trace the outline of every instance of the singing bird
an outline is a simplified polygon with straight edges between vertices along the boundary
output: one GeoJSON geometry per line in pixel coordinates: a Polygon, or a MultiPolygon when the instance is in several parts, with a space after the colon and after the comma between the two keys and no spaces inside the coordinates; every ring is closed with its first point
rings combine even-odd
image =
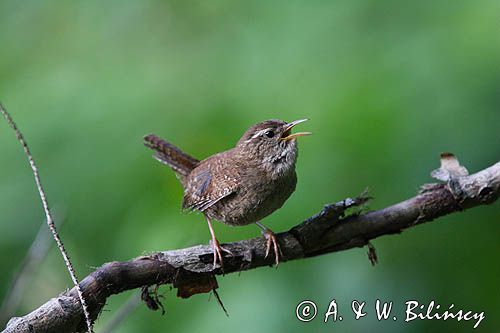
{"type": "Polygon", "coordinates": [[[232,226],[241,226],[254,223],[261,228],[267,244],[266,259],[272,246],[274,250],[275,264],[279,264],[280,250],[276,237],[272,230],[263,225],[260,221],[281,207],[296,188],[297,179],[295,168],[298,152],[296,138],[311,134],[310,132],[290,133],[293,127],[307,119],[296,120],[289,123],[274,119],[261,122],[250,127],[243,135],[234,148],[213,155],[201,161],[187,154],[172,144],[152,134],[144,136],[144,144],[155,151],[154,158],[172,168],[184,188],[184,193],[182,205],[183,209],[202,212],[206,219],[211,234],[214,269],[219,261],[222,268],[222,252],[232,253],[220,245],[213,230],[212,221],[216,220],[232,226]]]}

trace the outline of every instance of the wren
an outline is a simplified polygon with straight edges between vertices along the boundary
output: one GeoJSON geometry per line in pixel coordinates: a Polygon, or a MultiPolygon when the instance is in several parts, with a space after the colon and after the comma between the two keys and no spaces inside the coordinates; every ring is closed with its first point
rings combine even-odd
{"type": "Polygon", "coordinates": [[[296,137],[312,134],[308,132],[290,133],[293,127],[307,120],[306,118],[288,123],[280,120],[267,120],[250,127],[240,139],[234,148],[211,156],[201,161],[189,155],[170,143],[152,134],[144,136],[144,144],[155,151],[154,158],[172,168],[184,188],[182,207],[189,210],[202,212],[206,218],[211,235],[214,259],[213,264],[215,269],[218,261],[222,267],[222,252],[232,253],[220,245],[214,233],[211,221],[216,220],[232,226],[241,226],[254,223],[261,228],[267,245],[265,258],[269,256],[271,246],[274,250],[275,262],[278,266],[280,255],[280,249],[274,233],[259,221],[280,208],[296,188],[297,179],[295,168],[298,153],[296,137]]]}

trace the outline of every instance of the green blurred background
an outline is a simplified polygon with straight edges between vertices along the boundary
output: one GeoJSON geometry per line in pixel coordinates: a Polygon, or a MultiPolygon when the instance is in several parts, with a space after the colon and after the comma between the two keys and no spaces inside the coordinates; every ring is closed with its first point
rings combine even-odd
{"type": "MultiPolygon", "coordinates": [[[[285,230],[320,210],[324,204],[358,194],[368,186],[375,199],[369,207],[375,210],[414,195],[421,184],[432,181],[428,173],[439,165],[439,152],[452,151],[472,173],[500,160],[500,1],[247,1],[0,1],[0,100],[13,115],[31,145],[55,214],[65,221],[60,231],[80,278],[107,261],[130,259],[146,252],[184,247],[208,242],[209,232],[201,215],[180,213],[182,191],[172,171],[153,160],[142,144],[142,136],[153,131],[200,158],[232,147],[249,125],[271,117],[289,120],[307,117],[312,120],[300,127],[315,134],[300,141],[297,190],[284,207],[264,221],[276,231],[285,230]]],[[[364,248],[283,264],[277,270],[265,268],[219,278],[220,294],[231,316],[227,318],[214,300],[204,293],[182,301],[167,287],[162,288],[167,315],[149,311],[142,303],[116,331],[121,332],[300,332],[376,332],[464,332],[472,330],[473,322],[441,321],[403,321],[404,301],[413,299],[477,311],[486,311],[478,331],[493,332],[500,326],[499,203],[444,217],[434,222],[373,241],[379,255],[379,265],[371,267],[364,248]],[[316,300],[321,313],[312,323],[300,323],[295,317],[295,307],[302,299],[316,300]],[[377,322],[373,313],[375,299],[393,300],[399,321],[377,322]],[[324,324],[320,315],[334,297],[345,320],[341,322],[324,324]],[[354,299],[367,301],[368,317],[354,321],[349,304],[354,299]]],[[[0,125],[0,300],[5,294],[44,218],[30,169],[12,132],[3,121],[0,125]]],[[[23,315],[72,285],[59,253],[53,247],[40,268],[35,271],[16,314],[23,315]]],[[[260,235],[257,226],[234,228],[218,224],[216,228],[220,241],[227,242],[260,235]]],[[[111,297],[95,328],[99,333],[132,292],[111,297]]]]}

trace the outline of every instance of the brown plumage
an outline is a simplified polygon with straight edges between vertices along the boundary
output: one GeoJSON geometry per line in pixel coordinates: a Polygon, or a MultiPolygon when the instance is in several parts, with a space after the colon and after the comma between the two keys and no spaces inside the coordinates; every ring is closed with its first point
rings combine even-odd
{"type": "Polygon", "coordinates": [[[178,148],[154,135],[149,135],[144,138],[146,146],[156,151],[153,157],[172,168],[179,178],[184,188],[184,194],[182,206],[185,209],[203,212],[207,220],[212,237],[212,244],[214,248],[214,267],[219,260],[222,265],[222,251],[229,252],[221,247],[214,235],[211,220],[216,220],[231,225],[246,225],[254,222],[261,228],[268,241],[267,255],[272,245],[274,248],[276,264],[279,260],[279,248],[275,237],[271,230],[262,225],[259,221],[281,207],[295,189],[297,180],[295,169],[297,154],[297,144],[294,138],[311,133],[304,132],[291,134],[291,128],[304,120],[289,123],[279,120],[268,120],[250,127],[232,149],[213,155],[200,161],[183,152],[178,148]]]}
{"type": "Polygon", "coordinates": [[[198,164],[200,161],[185,153],[175,146],[152,134],[151,134],[144,137],[144,144],[156,152],[156,153],[152,156],[160,162],[170,166],[181,180],[181,182],[184,186],[184,180],[198,164]]]}

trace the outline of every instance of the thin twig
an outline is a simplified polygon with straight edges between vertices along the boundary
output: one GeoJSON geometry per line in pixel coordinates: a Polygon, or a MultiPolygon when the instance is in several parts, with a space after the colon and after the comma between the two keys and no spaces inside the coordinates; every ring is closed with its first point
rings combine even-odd
{"type": "Polygon", "coordinates": [[[88,330],[89,333],[93,333],[92,326],[92,321],[81,289],[72,264],[56,229],[44,190],[40,180],[39,172],[31,153],[26,141],[10,115],[3,106],[4,105],[0,104],[0,111],[10,126],[15,132],[17,139],[22,146],[31,167],[42,204],[45,212],[47,224],[58,247],[64,259],[67,269],[76,288],[83,310],[85,317],[88,330]]]}
{"type": "MultiPolygon", "coordinates": [[[[8,319],[16,312],[22,299],[24,292],[33,274],[44,260],[45,259],[52,244],[51,235],[44,223],[42,223],[37,234],[23,260],[19,270],[12,279],[11,285],[8,289],[5,297],[0,308],[0,325],[5,324],[8,319]]],[[[59,228],[64,221],[64,219],[60,219],[61,223],[56,223],[59,228]]]]}

